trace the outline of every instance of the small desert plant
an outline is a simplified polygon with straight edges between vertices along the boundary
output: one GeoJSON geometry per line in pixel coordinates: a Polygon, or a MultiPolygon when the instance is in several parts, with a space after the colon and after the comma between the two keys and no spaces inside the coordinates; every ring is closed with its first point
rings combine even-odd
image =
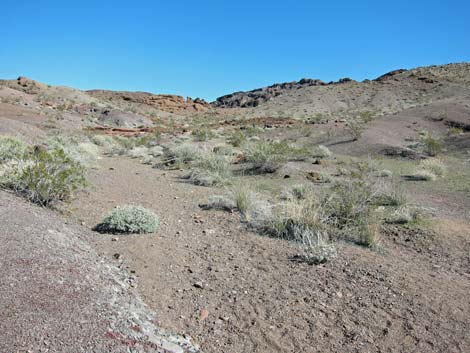
{"type": "Polygon", "coordinates": [[[327,147],[322,145],[317,145],[319,146],[315,146],[312,150],[312,154],[311,156],[315,158],[319,158],[321,158],[319,159],[331,157],[332,153],[327,147]]]}
{"type": "Polygon", "coordinates": [[[292,186],[289,192],[294,198],[299,199],[305,199],[308,197],[312,196],[313,192],[313,188],[311,186],[303,184],[297,184],[292,186]]]}
{"type": "Polygon", "coordinates": [[[330,261],[337,257],[337,253],[335,245],[326,241],[327,236],[326,234],[307,227],[296,226],[293,231],[295,237],[301,245],[302,253],[298,257],[298,259],[312,265],[322,264],[330,261]]]}
{"type": "Polygon", "coordinates": [[[356,141],[361,137],[365,127],[363,121],[359,120],[349,120],[345,126],[353,141],[356,141]]]}
{"type": "Polygon", "coordinates": [[[104,135],[93,135],[90,139],[92,143],[96,144],[97,146],[104,147],[112,147],[115,143],[115,142],[112,136],[104,135]]]}
{"type": "Polygon", "coordinates": [[[435,175],[437,177],[442,177],[446,175],[447,169],[445,165],[441,159],[435,158],[431,158],[433,159],[426,159],[421,161],[419,165],[421,169],[428,171],[435,175]]]}
{"type": "Polygon", "coordinates": [[[310,156],[310,152],[306,149],[292,146],[284,142],[259,142],[248,144],[245,146],[243,154],[244,161],[252,164],[252,169],[260,172],[271,173],[277,170],[289,160],[304,160],[310,156]]]}
{"type": "Polygon", "coordinates": [[[359,223],[358,232],[357,236],[359,244],[364,245],[370,247],[377,245],[380,239],[380,227],[381,223],[378,215],[371,213],[367,216],[363,221],[359,223]]]}
{"type": "Polygon", "coordinates": [[[414,173],[410,175],[407,175],[406,177],[411,180],[422,181],[433,181],[437,179],[436,175],[430,171],[429,170],[421,169],[416,169],[414,173]]]}
{"type": "Polygon", "coordinates": [[[424,152],[430,156],[433,157],[440,153],[443,149],[443,145],[440,139],[434,137],[429,133],[425,133],[420,139],[423,146],[424,152]]]}
{"type": "Polygon", "coordinates": [[[393,172],[389,170],[385,169],[381,170],[380,169],[377,173],[376,171],[376,176],[378,177],[389,178],[393,176],[393,172]]]}
{"type": "Polygon", "coordinates": [[[166,150],[166,160],[167,164],[173,165],[177,168],[181,168],[196,160],[201,158],[203,151],[195,145],[189,144],[181,144],[172,149],[166,150]]]}
{"type": "Polygon", "coordinates": [[[227,138],[227,142],[233,146],[235,147],[239,147],[246,143],[247,139],[245,135],[242,131],[235,131],[227,138]]]}
{"type": "Polygon", "coordinates": [[[159,226],[159,217],[152,211],[141,206],[126,205],[117,207],[108,214],[103,221],[94,228],[96,231],[104,233],[125,233],[152,233],[156,232],[159,226]]]}
{"type": "Polygon", "coordinates": [[[90,166],[95,163],[99,156],[99,149],[96,144],[90,142],[80,137],[66,137],[59,136],[48,139],[46,143],[49,150],[53,150],[55,149],[62,150],[66,155],[80,164],[84,166],[90,166]]]}
{"type": "Polygon", "coordinates": [[[244,215],[248,215],[253,202],[253,195],[251,189],[241,184],[236,184],[229,190],[232,196],[237,209],[244,215]]]}
{"type": "Polygon", "coordinates": [[[137,146],[135,147],[134,147],[128,151],[128,156],[132,158],[144,158],[148,156],[149,154],[149,150],[147,147],[141,146],[137,146]]]}
{"type": "Polygon", "coordinates": [[[230,197],[219,195],[212,195],[214,196],[210,196],[207,202],[199,204],[199,207],[205,210],[215,209],[218,210],[231,211],[236,210],[237,206],[234,200],[230,197]]]}
{"type": "Polygon", "coordinates": [[[234,152],[234,150],[232,146],[228,145],[220,144],[222,145],[218,145],[213,148],[213,152],[220,155],[227,156],[232,156],[234,152]]]}
{"type": "Polygon", "coordinates": [[[20,140],[16,138],[10,137],[0,136],[0,162],[8,161],[14,159],[22,159],[27,149],[27,145],[20,140]]]}
{"type": "Polygon", "coordinates": [[[15,161],[14,165],[10,165],[7,171],[3,173],[0,182],[1,186],[7,188],[11,189],[33,202],[42,205],[47,206],[57,201],[61,201],[69,199],[75,191],[79,189],[85,185],[84,170],[83,166],[66,154],[63,150],[56,148],[50,151],[43,148],[35,148],[27,153],[27,158],[21,160],[15,161]]]}
{"type": "Polygon", "coordinates": [[[230,162],[225,156],[217,155],[213,153],[206,152],[201,154],[197,160],[193,162],[194,169],[192,169],[189,175],[189,180],[196,185],[207,186],[218,186],[230,184],[232,174],[230,162]]]}
{"type": "Polygon", "coordinates": [[[401,207],[397,209],[392,213],[392,214],[385,218],[385,222],[387,223],[394,224],[405,224],[410,223],[418,219],[419,218],[419,214],[420,213],[415,210],[408,207],[401,207]]]}
{"type": "Polygon", "coordinates": [[[213,131],[207,128],[199,128],[192,131],[192,135],[193,135],[195,140],[198,141],[206,141],[214,137],[215,135],[213,131]]]}
{"type": "Polygon", "coordinates": [[[403,207],[407,205],[407,200],[406,195],[403,189],[399,186],[397,182],[393,182],[389,187],[384,185],[383,190],[377,192],[374,198],[374,204],[380,206],[403,207]]]}

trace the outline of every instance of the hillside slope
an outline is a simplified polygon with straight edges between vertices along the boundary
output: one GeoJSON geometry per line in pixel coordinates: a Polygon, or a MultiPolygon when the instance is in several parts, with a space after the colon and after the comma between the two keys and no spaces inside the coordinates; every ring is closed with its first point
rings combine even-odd
{"type": "Polygon", "coordinates": [[[220,97],[212,104],[217,107],[246,108],[245,114],[250,115],[273,116],[286,116],[300,118],[308,118],[317,115],[344,117],[359,111],[369,111],[377,115],[397,112],[410,108],[424,105],[445,99],[470,96],[470,63],[462,63],[437,66],[422,67],[410,70],[396,70],[381,76],[377,79],[358,82],[348,79],[343,79],[337,82],[325,83],[318,80],[304,79],[298,82],[279,84],[247,92],[239,92],[220,97]]]}

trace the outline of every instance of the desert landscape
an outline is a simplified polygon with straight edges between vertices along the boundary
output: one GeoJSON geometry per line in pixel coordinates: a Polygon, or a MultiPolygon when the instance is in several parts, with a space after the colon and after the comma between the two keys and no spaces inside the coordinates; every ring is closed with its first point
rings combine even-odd
{"type": "Polygon", "coordinates": [[[470,63],[454,63],[445,65],[400,69],[360,82],[347,78],[331,83],[309,78],[225,95],[212,102],[167,94],[102,90],[87,91],[52,85],[24,77],[0,80],[0,255],[1,352],[357,352],[470,352],[470,63]]]}

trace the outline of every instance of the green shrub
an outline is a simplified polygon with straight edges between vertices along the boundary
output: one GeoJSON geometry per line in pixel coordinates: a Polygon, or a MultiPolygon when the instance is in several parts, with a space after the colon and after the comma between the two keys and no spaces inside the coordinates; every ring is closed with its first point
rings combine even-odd
{"type": "Polygon", "coordinates": [[[62,150],[66,155],[80,164],[84,166],[90,166],[94,164],[99,157],[99,149],[96,144],[89,142],[85,140],[82,140],[77,137],[67,137],[57,136],[47,140],[47,146],[49,150],[62,150]]]}
{"type": "Polygon", "coordinates": [[[0,186],[11,189],[22,195],[32,202],[46,206],[58,201],[68,200],[73,194],[76,191],[85,185],[84,170],[83,166],[69,156],[61,149],[57,148],[51,151],[41,148],[35,148],[27,153],[27,158],[15,162],[15,164],[9,166],[7,172],[0,173],[0,186]]]}
{"type": "Polygon", "coordinates": [[[251,143],[246,145],[243,152],[244,161],[252,164],[252,169],[263,173],[273,173],[288,161],[293,160],[299,161],[308,158],[311,154],[308,149],[295,147],[290,145],[285,142],[258,142],[256,143],[251,143]]]}
{"type": "Polygon", "coordinates": [[[213,148],[213,152],[219,155],[226,156],[232,156],[234,152],[234,150],[232,146],[228,145],[225,145],[221,144],[223,145],[218,145],[213,148]]]}
{"type": "Polygon", "coordinates": [[[312,150],[311,156],[315,158],[319,158],[321,159],[330,157],[332,154],[332,153],[327,147],[322,145],[317,145],[319,146],[315,146],[312,150]]]}
{"type": "Polygon", "coordinates": [[[370,213],[372,202],[375,196],[375,192],[372,185],[367,180],[348,180],[340,183],[336,183],[325,197],[325,206],[331,222],[341,228],[345,226],[352,225],[359,223],[370,213]]]}
{"type": "Polygon", "coordinates": [[[109,213],[107,217],[99,224],[94,229],[99,232],[106,233],[115,233],[117,234],[122,233],[126,234],[135,233],[153,233],[157,231],[160,222],[158,216],[152,211],[141,206],[125,205],[123,206],[117,207],[109,213]]]}
{"type": "Polygon", "coordinates": [[[215,133],[211,130],[207,128],[199,128],[192,131],[192,135],[193,135],[195,140],[198,141],[206,141],[214,137],[215,137],[215,133]]]}
{"type": "Polygon", "coordinates": [[[361,137],[364,130],[365,126],[363,121],[359,119],[360,120],[351,120],[346,123],[345,127],[349,134],[350,134],[353,141],[356,141],[361,137]]]}
{"type": "Polygon", "coordinates": [[[247,141],[247,139],[244,133],[243,132],[238,130],[238,131],[233,132],[227,139],[227,142],[230,144],[235,147],[239,147],[246,143],[247,141]]]}
{"type": "Polygon", "coordinates": [[[12,137],[0,136],[0,163],[11,160],[17,159],[21,159],[23,158],[28,146],[20,140],[16,138],[12,137]]]}
{"type": "Polygon", "coordinates": [[[434,137],[429,133],[425,133],[420,139],[423,146],[424,152],[430,156],[433,157],[440,153],[443,149],[443,145],[440,139],[434,137]]]}
{"type": "Polygon", "coordinates": [[[108,135],[93,135],[90,139],[90,141],[98,146],[103,147],[112,147],[115,143],[115,141],[113,137],[108,135]]]}

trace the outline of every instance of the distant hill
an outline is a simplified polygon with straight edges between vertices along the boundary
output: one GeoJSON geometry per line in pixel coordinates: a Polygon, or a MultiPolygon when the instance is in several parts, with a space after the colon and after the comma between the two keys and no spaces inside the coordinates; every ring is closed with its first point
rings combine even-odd
{"type": "Polygon", "coordinates": [[[217,98],[211,105],[221,108],[247,108],[247,114],[272,116],[281,115],[296,117],[318,115],[346,115],[356,111],[368,110],[380,114],[392,113],[454,97],[462,97],[470,95],[470,63],[458,63],[438,66],[421,67],[409,70],[400,69],[389,72],[373,80],[367,80],[359,82],[346,78],[335,82],[326,83],[316,79],[304,79],[295,82],[281,83],[245,92],[237,92],[217,98]]]}

